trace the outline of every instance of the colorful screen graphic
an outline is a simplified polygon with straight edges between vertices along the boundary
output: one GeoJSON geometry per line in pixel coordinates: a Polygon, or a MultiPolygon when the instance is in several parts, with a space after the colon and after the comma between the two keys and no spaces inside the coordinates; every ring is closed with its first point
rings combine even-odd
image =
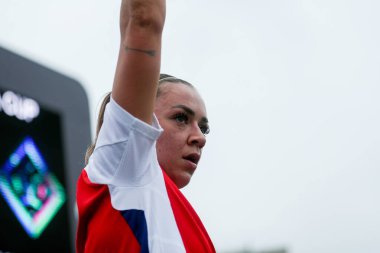
{"type": "Polygon", "coordinates": [[[0,252],[70,252],[69,222],[67,212],[67,201],[64,168],[64,157],[62,141],[61,120],[60,115],[38,103],[33,99],[13,91],[5,90],[0,90],[0,252]]]}
{"type": "Polygon", "coordinates": [[[65,201],[64,189],[56,178],[49,170],[41,154],[35,144],[32,138],[26,137],[14,153],[12,153],[7,161],[0,171],[0,189],[5,199],[14,212],[19,221],[31,238],[38,238],[65,201]]]}

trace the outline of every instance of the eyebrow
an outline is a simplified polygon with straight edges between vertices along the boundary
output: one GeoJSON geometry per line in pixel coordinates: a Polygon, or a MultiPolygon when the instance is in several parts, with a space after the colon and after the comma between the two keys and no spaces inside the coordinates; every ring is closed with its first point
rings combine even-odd
{"type": "MultiPolygon", "coordinates": [[[[184,111],[192,116],[195,116],[195,112],[193,110],[186,106],[181,104],[179,104],[172,107],[173,108],[179,108],[184,110],[184,111]]],[[[208,121],[207,117],[202,117],[200,121],[200,122],[204,124],[208,124],[209,121],[208,121]]]]}

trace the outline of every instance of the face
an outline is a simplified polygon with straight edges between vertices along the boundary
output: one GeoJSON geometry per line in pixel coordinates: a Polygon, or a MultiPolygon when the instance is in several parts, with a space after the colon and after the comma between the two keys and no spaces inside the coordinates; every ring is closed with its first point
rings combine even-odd
{"type": "Polygon", "coordinates": [[[182,188],[188,184],[193,174],[196,169],[202,153],[202,149],[206,143],[205,135],[209,130],[205,106],[203,101],[198,92],[192,87],[179,83],[164,83],[159,85],[162,92],[156,101],[155,108],[155,112],[160,124],[164,131],[157,142],[157,153],[160,166],[165,170],[168,175],[174,182],[178,188],[182,188]]]}

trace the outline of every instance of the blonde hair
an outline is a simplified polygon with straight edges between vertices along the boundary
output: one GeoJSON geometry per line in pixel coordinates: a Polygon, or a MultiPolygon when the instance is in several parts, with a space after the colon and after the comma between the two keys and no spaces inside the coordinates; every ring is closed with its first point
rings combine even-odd
{"type": "Polygon", "coordinates": [[[105,109],[107,104],[110,102],[111,94],[111,92],[108,92],[104,98],[101,104],[98,116],[96,130],[95,140],[87,149],[85,156],[85,165],[87,165],[89,161],[89,159],[93,152],[95,148],[99,132],[103,123],[105,109]]]}

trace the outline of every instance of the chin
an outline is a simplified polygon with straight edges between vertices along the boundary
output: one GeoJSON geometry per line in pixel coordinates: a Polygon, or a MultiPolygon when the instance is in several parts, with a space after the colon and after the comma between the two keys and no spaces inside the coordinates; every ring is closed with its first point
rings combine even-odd
{"type": "Polygon", "coordinates": [[[179,189],[180,189],[184,187],[189,184],[189,183],[191,179],[191,175],[183,172],[183,173],[178,174],[173,176],[169,174],[169,176],[173,181],[179,189]]]}

